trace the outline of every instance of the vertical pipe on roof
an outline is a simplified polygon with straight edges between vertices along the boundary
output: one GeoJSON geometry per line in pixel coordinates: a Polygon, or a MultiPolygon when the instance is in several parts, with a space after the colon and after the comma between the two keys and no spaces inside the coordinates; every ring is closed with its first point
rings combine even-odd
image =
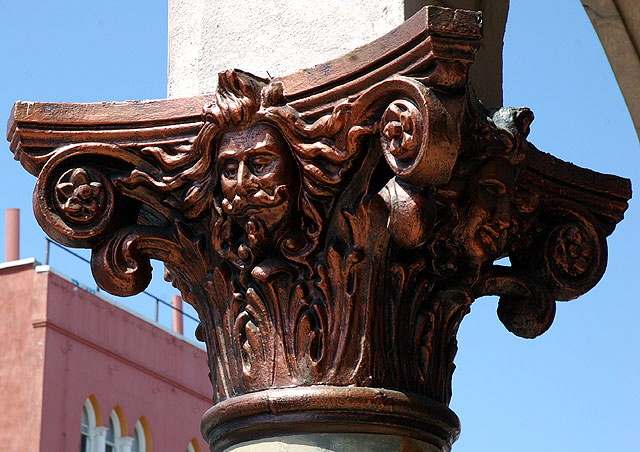
{"type": "Polygon", "coordinates": [[[19,260],[20,250],[19,251],[20,231],[20,213],[19,209],[13,208],[8,208],[6,211],[6,225],[5,248],[5,260],[10,261],[19,260]]]}
{"type": "Polygon", "coordinates": [[[173,331],[179,334],[183,335],[183,317],[182,306],[183,304],[181,296],[175,294],[172,299],[173,315],[173,331]]]}

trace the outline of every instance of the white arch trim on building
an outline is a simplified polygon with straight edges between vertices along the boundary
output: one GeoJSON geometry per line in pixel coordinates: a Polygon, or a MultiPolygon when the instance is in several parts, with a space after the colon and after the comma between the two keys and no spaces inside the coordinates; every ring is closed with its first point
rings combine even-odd
{"type": "Polygon", "coordinates": [[[96,414],[94,406],[89,397],[87,398],[83,405],[81,415],[81,425],[80,452],[93,452],[95,448],[97,428],[96,419],[96,414]]]}
{"type": "Polygon", "coordinates": [[[145,429],[140,420],[138,420],[135,425],[133,439],[131,448],[131,452],[151,452],[147,450],[147,438],[146,434],[145,429]]]}
{"type": "MultiPolygon", "coordinates": [[[[126,432],[126,419],[120,407],[116,406],[111,412],[105,426],[98,425],[101,421],[101,414],[97,399],[92,395],[85,399],[81,412],[80,429],[80,452],[151,452],[151,439],[148,425],[144,415],[136,421],[132,436],[123,436],[126,432]]],[[[200,448],[194,438],[193,441],[195,446],[188,450],[200,452],[200,448]]]]}

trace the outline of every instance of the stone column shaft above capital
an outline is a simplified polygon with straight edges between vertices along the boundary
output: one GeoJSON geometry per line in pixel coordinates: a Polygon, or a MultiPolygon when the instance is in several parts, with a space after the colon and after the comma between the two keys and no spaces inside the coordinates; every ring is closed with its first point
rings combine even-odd
{"type": "Polygon", "coordinates": [[[279,0],[249,1],[169,0],[169,70],[168,97],[186,97],[215,91],[218,72],[231,68],[241,68],[262,77],[278,77],[335,58],[377,38],[404,21],[403,1],[399,0],[333,0],[285,1],[279,0]]]}
{"type": "Polygon", "coordinates": [[[168,97],[173,98],[198,95],[213,92],[216,86],[218,72],[231,68],[241,68],[262,77],[277,77],[330,60],[366,44],[396,27],[426,5],[482,11],[484,34],[483,42],[471,72],[471,79],[477,95],[488,106],[502,106],[502,47],[509,0],[322,0],[298,1],[268,0],[259,2],[223,0],[213,2],[206,0],[169,0],[169,42],[168,97]]]}

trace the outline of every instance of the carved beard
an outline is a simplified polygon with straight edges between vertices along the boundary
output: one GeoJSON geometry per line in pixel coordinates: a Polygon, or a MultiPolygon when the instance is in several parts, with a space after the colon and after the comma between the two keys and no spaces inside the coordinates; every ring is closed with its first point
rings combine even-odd
{"type": "Polygon", "coordinates": [[[267,229],[263,222],[258,218],[253,217],[247,218],[245,223],[241,225],[223,212],[217,202],[217,209],[221,215],[216,219],[213,226],[212,235],[214,247],[219,256],[226,260],[242,271],[250,270],[259,259],[265,256],[267,251],[261,244],[266,240],[267,234],[267,229]]]}
{"type": "Polygon", "coordinates": [[[213,226],[213,235],[214,243],[219,255],[243,271],[249,270],[270,251],[275,248],[286,230],[290,218],[289,197],[288,186],[280,185],[275,187],[272,195],[261,189],[255,192],[243,197],[237,195],[231,200],[223,198],[220,202],[216,201],[215,207],[220,215],[213,226]]]}
{"type": "Polygon", "coordinates": [[[260,245],[267,240],[267,229],[264,223],[259,219],[251,216],[244,225],[245,235],[238,246],[237,251],[237,256],[245,263],[244,268],[251,268],[255,264],[256,260],[262,258],[266,254],[266,250],[260,245]]]}

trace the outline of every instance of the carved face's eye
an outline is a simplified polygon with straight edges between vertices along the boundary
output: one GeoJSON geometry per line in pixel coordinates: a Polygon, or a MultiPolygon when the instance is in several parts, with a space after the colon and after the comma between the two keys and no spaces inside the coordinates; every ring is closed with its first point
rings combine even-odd
{"type": "Polygon", "coordinates": [[[490,195],[495,198],[501,197],[506,195],[506,186],[500,181],[496,179],[491,179],[489,180],[485,180],[480,182],[481,187],[490,195]]]}
{"type": "Polygon", "coordinates": [[[225,178],[234,178],[237,174],[238,168],[238,164],[236,161],[230,160],[223,163],[222,172],[225,178]]]}
{"type": "Polygon", "coordinates": [[[264,156],[258,156],[251,159],[251,164],[252,172],[257,175],[263,174],[267,171],[269,166],[272,161],[272,159],[268,157],[264,156]]]}

